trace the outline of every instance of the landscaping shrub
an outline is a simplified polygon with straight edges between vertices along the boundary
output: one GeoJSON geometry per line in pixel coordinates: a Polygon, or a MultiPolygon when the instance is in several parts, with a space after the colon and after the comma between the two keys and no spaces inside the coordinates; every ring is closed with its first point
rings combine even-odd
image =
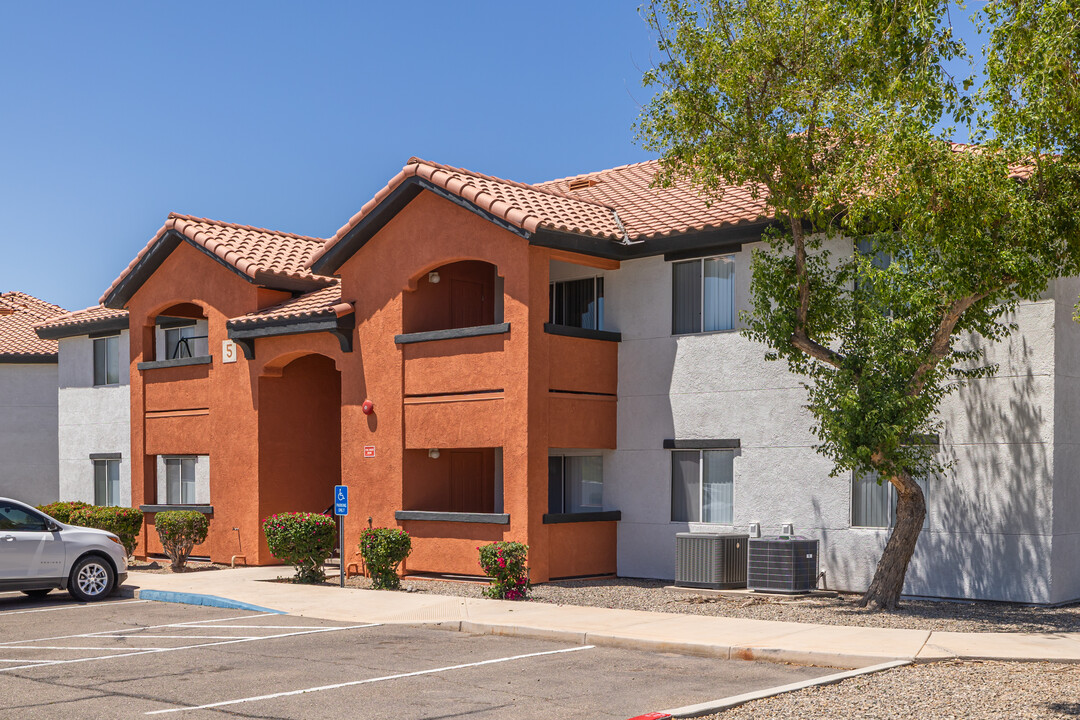
{"type": "Polygon", "coordinates": [[[210,523],[204,514],[196,511],[165,511],[156,513],[154,523],[164,550],[170,559],[173,571],[182,569],[194,546],[200,544],[206,540],[210,523]]]}
{"type": "Polygon", "coordinates": [[[294,566],[296,570],[295,583],[317,583],[326,580],[322,565],[333,553],[337,531],[335,521],[330,517],[317,513],[295,512],[274,515],[264,520],[262,526],[271,553],[279,559],[294,566]]]}
{"type": "Polygon", "coordinates": [[[90,504],[79,501],[69,501],[65,502],[56,502],[39,506],[36,508],[59,522],[66,524],[71,524],[70,516],[74,510],[82,508],[92,507],[90,504]]]}
{"type": "Polygon", "coordinates": [[[407,558],[411,551],[411,537],[406,531],[392,528],[369,528],[362,532],[359,548],[366,567],[371,576],[373,589],[399,589],[400,579],[397,573],[398,565],[407,558]]]}
{"type": "Polygon", "coordinates": [[[517,542],[496,542],[478,548],[480,555],[479,563],[485,574],[491,579],[489,587],[483,590],[484,595],[497,599],[520,600],[526,599],[530,584],[526,565],[528,546],[517,542]]]}
{"type": "Polygon", "coordinates": [[[137,538],[142,529],[143,521],[143,513],[136,508],[109,506],[87,506],[74,509],[70,512],[70,524],[104,530],[116,534],[124,545],[127,555],[133,555],[137,542],[137,538]]]}

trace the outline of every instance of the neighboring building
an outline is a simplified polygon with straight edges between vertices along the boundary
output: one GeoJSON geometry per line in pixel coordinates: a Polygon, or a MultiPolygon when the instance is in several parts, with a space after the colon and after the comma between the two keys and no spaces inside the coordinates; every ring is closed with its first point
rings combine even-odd
{"type": "MultiPolygon", "coordinates": [[[[672,578],[675,533],[688,530],[745,531],[754,522],[768,536],[790,521],[797,533],[820,539],[829,586],[847,590],[865,589],[887,535],[893,503],[889,486],[830,475],[831,465],[816,453],[802,383],[736,330],[748,302],[750,255],[772,222],[746,188],[729,187],[722,200],[707,205],[690,187],[652,188],[655,161],[530,186],[414,159],[329,241],[173,214],[102,298],[104,306],[130,311],[132,502],[146,511],[148,532],[140,546],[154,551],[153,514],[163,508],[190,507],[211,515],[211,537],[198,551],[220,561],[244,553],[251,562],[272,563],[258,523],[279,510],[324,511],[339,481],[353,491],[345,533],[350,547],[367,524],[404,527],[414,538],[408,571],[477,574],[476,545],[505,538],[529,543],[532,580],[603,574],[672,578]]],[[[929,516],[908,576],[907,593],[1048,603],[1080,599],[1080,575],[1071,561],[1080,542],[1077,435],[1080,329],[1070,318],[1080,283],[1065,279],[1015,313],[1019,332],[989,353],[1001,371],[949,398],[941,410],[947,425],[938,450],[955,463],[949,481],[926,480],[929,516]]],[[[835,241],[836,253],[852,252],[851,243],[835,241]]]]}
{"type": "Polygon", "coordinates": [[[65,313],[64,309],[20,292],[0,292],[0,494],[33,505],[48,503],[58,499],[57,470],[57,401],[58,367],[56,342],[39,338],[32,329],[35,324],[65,313]]]}
{"type": "Polygon", "coordinates": [[[130,365],[127,312],[97,306],[56,317],[35,327],[38,336],[58,343],[59,363],[58,411],[59,415],[59,498],[66,501],[80,501],[100,505],[131,506],[130,419],[130,365]]]}

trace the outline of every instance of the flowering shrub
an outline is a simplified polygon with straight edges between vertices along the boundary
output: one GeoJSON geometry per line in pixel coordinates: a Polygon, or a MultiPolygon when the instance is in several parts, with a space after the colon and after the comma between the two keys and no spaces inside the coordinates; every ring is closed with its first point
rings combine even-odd
{"type": "Polygon", "coordinates": [[[133,554],[137,543],[137,537],[142,530],[143,520],[143,514],[139,509],[128,507],[102,506],[87,506],[71,509],[69,523],[78,526],[100,529],[116,534],[120,539],[126,551],[129,556],[133,554]]]}
{"type": "Polygon", "coordinates": [[[210,523],[204,514],[196,511],[165,511],[156,513],[154,520],[154,524],[165,552],[171,560],[171,566],[174,571],[182,569],[194,546],[200,544],[206,540],[210,523]]]}
{"type": "Polygon", "coordinates": [[[318,583],[326,580],[323,565],[333,552],[337,533],[336,523],[331,517],[317,513],[295,512],[274,515],[264,520],[262,526],[271,553],[279,559],[294,566],[296,571],[294,583],[318,583]]]}
{"type": "Polygon", "coordinates": [[[56,502],[44,505],[38,506],[37,509],[61,523],[66,524],[72,523],[70,517],[72,512],[77,509],[92,507],[90,504],[79,501],[69,501],[65,502],[56,502]]]}
{"type": "Polygon", "coordinates": [[[406,531],[392,528],[369,528],[362,532],[359,548],[366,567],[371,575],[373,589],[399,589],[400,579],[397,573],[397,568],[408,556],[411,551],[411,538],[406,531]]]}
{"type": "Polygon", "coordinates": [[[518,600],[526,599],[530,584],[526,565],[528,546],[517,542],[497,542],[478,547],[480,555],[479,565],[491,580],[489,587],[483,591],[486,596],[497,599],[518,600]]]}

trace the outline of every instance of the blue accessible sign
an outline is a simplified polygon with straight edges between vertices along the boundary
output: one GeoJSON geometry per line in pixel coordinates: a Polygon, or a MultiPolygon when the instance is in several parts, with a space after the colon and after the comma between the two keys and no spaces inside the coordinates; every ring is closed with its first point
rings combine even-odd
{"type": "Polygon", "coordinates": [[[335,515],[340,516],[348,515],[348,487],[343,485],[335,485],[334,510],[335,515]]]}

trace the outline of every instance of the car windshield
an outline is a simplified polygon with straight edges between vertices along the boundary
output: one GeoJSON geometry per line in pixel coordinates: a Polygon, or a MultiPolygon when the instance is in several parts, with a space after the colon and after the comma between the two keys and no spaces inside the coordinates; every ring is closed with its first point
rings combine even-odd
{"type": "Polygon", "coordinates": [[[46,531],[46,522],[44,518],[20,507],[9,503],[0,503],[0,531],[46,531]]]}

